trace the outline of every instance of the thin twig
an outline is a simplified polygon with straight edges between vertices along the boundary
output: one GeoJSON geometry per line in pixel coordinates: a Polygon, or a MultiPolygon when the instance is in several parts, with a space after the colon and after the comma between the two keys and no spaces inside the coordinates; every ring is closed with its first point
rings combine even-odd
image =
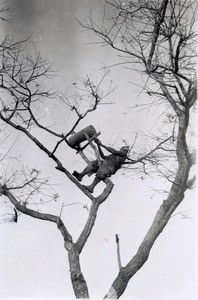
{"type": "Polygon", "coordinates": [[[119,271],[122,267],[121,260],[120,249],[119,238],[118,234],[115,235],[117,247],[117,255],[118,263],[119,271]]]}

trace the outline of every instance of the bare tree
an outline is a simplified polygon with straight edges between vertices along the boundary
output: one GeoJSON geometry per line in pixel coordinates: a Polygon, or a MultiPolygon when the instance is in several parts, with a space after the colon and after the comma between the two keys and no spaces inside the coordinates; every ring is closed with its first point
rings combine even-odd
{"type": "MultiPolygon", "coordinates": [[[[105,1],[111,6],[113,13],[113,17],[109,18],[106,26],[103,18],[102,25],[96,24],[91,13],[86,24],[81,24],[83,28],[94,32],[100,39],[98,43],[110,47],[120,53],[122,58],[121,64],[127,65],[131,69],[136,70],[147,77],[147,83],[143,88],[152,100],[149,105],[154,105],[158,101],[168,104],[171,109],[171,114],[168,115],[168,120],[175,120],[173,127],[175,134],[176,168],[171,180],[172,184],[168,196],[159,209],[148,232],[141,244],[136,254],[125,267],[121,268],[119,273],[106,296],[106,298],[119,298],[124,291],[129,281],[136,272],[141,268],[148,258],[151,249],[155,241],[166,225],[175,209],[185,197],[185,191],[193,184],[195,177],[189,180],[189,173],[192,166],[195,162],[195,154],[192,150],[188,141],[188,136],[190,117],[192,113],[192,108],[197,98],[196,75],[196,37],[195,28],[197,1],[170,0],[152,1],[138,0],[140,1],[118,1],[105,1]]],[[[166,179],[170,180],[169,175],[166,179]]]]}
{"type": "MultiPolygon", "coordinates": [[[[177,0],[161,0],[163,1],[107,2],[114,8],[115,14],[112,18],[112,24],[105,28],[104,19],[101,27],[96,24],[91,15],[88,22],[83,27],[94,32],[102,39],[102,43],[110,46],[123,54],[124,64],[134,64],[134,68],[146,75],[149,80],[145,88],[148,94],[153,97],[153,103],[157,99],[168,104],[172,110],[169,120],[173,118],[172,129],[168,137],[162,134],[155,139],[156,143],[150,151],[136,152],[132,150],[133,158],[129,155],[125,164],[127,169],[133,169],[134,165],[145,173],[147,166],[163,166],[162,160],[168,155],[174,162],[176,169],[170,176],[163,173],[171,183],[171,188],[168,196],[159,209],[151,226],[136,254],[125,267],[121,267],[119,248],[119,239],[116,235],[116,241],[118,248],[119,272],[105,298],[118,298],[123,294],[130,279],[144,264],[155,241],[166,225],[174,211],[184,198],[186,190],[193,184],[194,180],[189,181],[189,172],[195,160],[194,155],[188,145],[188,139],[189,117],[196,98],[195,59],[195,35],[193,31],[193,25],[195,21],[194,2],[189,2],[177,0]],[[152,91],[148,84],[152,81],[152,91]]],[[[69,138],[83,119],[89,114],[94,112],[112,90],[111,86],[106,92],[101,92],[101,85],[106,78],[106,73],[97,83],[93,82],[90,76],[81,80],[81,87],[77,86],[72,98],[60,93],[49,86],[48,80],[55,75],[50,66],[37,51],[31,52],[31,44],[27,41],[15,42],[7,36],[0,46],[1,67],[0,72],[0,87],[3,92],[0,115],[2,122],[28,137],[54,164],[55,169],[62,173],[90,199],[91,205],[87,221],[75,243],[60,215],[54,215],[47,213],[42,213],[32,208],[30,199],[34,194],[41,191],[47,183],[45,179],[39,178],[39,172],[35,169],[22,172],[23,176],[18,177],[14,173],[11,180],[2,178],[0,186],[0,192],[9,199],[17,211],[35,218],[55,223],[64,238],[64,246],[68,254],[72,286],[77,298],[89,298],[88,286],[81,270],[80,255],[92,231],[100,205],[108,198],[114,186],[110,179],[105,179],[106,186],[99,196],[95,197],[71,174],[57,150],[63,146],[66,152],[70,146],[69,138]],[[76,116],[71,128],[66,130],[64,126],[60,129],[48,125],[46,109],[54,108],[54,105],[68,108],[76,116]],[[51,145],[47,144],[45,139],[41,139],[37,132],[43,132],[51,137],[51,145]]],[[[100,160],[100,156],[93,142],[87,137],[96,159],[100,160]]],[[[90,161],[81,149],[77,149],[86,162],[90,161]]],[[[59,194],[55,193],[51,200],[57,200],[59,194]]]]}

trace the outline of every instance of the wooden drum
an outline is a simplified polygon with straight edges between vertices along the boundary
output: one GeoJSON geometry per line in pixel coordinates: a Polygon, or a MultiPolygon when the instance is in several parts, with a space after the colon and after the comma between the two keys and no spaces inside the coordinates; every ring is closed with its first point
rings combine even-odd
{"type": "Polygon", "coordinates": [[[74,134],[68,139],[68,143],[72,148],[76,148],[81,143],[85,141],[86,141],[86,138],[84,134],[85,131],[87,135],[91,138],[97,133],[95,129],[91,124],[90,126],[89,126],[78,132],[74,134]]]}

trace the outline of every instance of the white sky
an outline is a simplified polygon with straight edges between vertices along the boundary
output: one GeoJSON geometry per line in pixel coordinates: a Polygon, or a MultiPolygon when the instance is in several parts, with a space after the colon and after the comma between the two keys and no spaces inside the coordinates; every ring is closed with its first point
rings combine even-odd
{"type": "MultiPolygon", "coordinates": [[[[106,65],[110,65],[116,62],[116,54],[109,49],[88,43],[95,40],[94,36],[89,32],[82,33],[79,26],[74,18],[84,19],[91,8],[97,20],[102,18],[104,1],[94,0],[28,0],[12,0],[10,17],[13,23],[4,24],[1,34],[10,33],[17,39],[23,39],[29,36],[36,42],[36,46],[43,56],[54,63],[54,68],[59,71],[52,84],[56,85],[63,91],[71,88],[77,77],[85,76],[106,65]]],[[[118,271],[116,254],[115,233],[119,234],[121,246],[122,264],[126,264],[136,252],[139,245],[148,229],[163,198],[163,194],[157,194],[152,198],[152,191],[138,175],[134,177],[124,176],[120,172],[111,179],[115,185],[113,192],[107,201],[101,206],[94,229],[81,256],[82,270],[88,284],[90,296],[94,298],[102,298],[108,290],[118,271]]],[[[66,251],[63,246],[62,237],[55,225],[44,222],[21,215],[17,224],[4,224],[0,226],[0,298],[73,298],[73,292],[70,283],[66,251]]],[[[152,250],[148,261],[130,282],[126,291],[120,299],[146,299],[167,300],[196,299],[197,294],[194,285],[197,274],[197,265],[195,259],[195,199],[194,192],[189,191],[186,198],[177,211],[188,211],[189,219],[183,219],[178,215],[172,218],[164,231],[158,239],[152,250]]],[[[145,112],[136,112],[132,110],[126,114],[127,108],[143,97],[133,91],[134,87],[128,81],[140,83],[137,75],[120,67],[111,69],[111,78],[117,87],[116,91],[109,98],[117,103],[111,106],[101,106],[99,111],[89,117],[83,122],[81,127],[92,124],[102,132],[101,136],[102,142],[113,144],[119,135],[115,146],[120,148],[123,138],[132,144],[135,130],[150,130],[154,128],[155,114],[149,115],[145,112]]],[[[89,201],[77,188],[54,169],[54,165],[25,138],[18,137],[14,150],[15,154],[23,153],[22,159],[26,165],[42,169],[43,174],[52,176],[54,182],[59,184],[56,188],[61,196],[60,200],[55,206],[49,204],[47,210],[59,214],[62,203],[78,202],[90,205],[89,201]]],[[[65,208],[63,212],[63,220],[76,240],[87,218],[87,211],[80,205],[73,205],[65,208]]],[[[84,165],[80,157],[76,156],[71,149],[66,153],[61,153],[65,159],[68,169],[72,172],[75,167],[79,171],[84,165]]],[[[70,126],[72,119],[67,113],[65,121],[63,112],[58,110],[49,116],[51,123],[62,121],[56,126],[70,126]]],[[[15,133],[10,129],[10,140],[13,141],[16,137],[15,133]]],[[[43,206],[40,211],[46,212],[43,206]]]]}

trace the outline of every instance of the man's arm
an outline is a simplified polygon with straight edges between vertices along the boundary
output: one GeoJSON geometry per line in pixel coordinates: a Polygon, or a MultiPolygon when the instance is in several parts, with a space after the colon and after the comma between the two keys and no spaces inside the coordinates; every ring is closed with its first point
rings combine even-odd
{"type": "Polygon", "coordinates": [[[98,147],[99,153],[102,159],[105,159],[106,157],[103,152],[101,148],[99,143],[97,141],[96,143],[98,147]]]}
{"type": "MultiPolygon", "coordinates": [[[[103,145],[99,139],[96,139],[95,142],[97,143],[99,151],[101,151],[102,153],[101,147],[105,148],[106,150],[115,155],[121,156],[122,157],[126,156],[126,153],[121,152],[123,151],[118,151],[114,149],[111,147],[105,146],[104,143],[103,145]]],[[[102,157],[102,156],[100,153],[101,157],[102,157]]],[[[104,157],[104,154],[103,155],[104,157]]]]}

